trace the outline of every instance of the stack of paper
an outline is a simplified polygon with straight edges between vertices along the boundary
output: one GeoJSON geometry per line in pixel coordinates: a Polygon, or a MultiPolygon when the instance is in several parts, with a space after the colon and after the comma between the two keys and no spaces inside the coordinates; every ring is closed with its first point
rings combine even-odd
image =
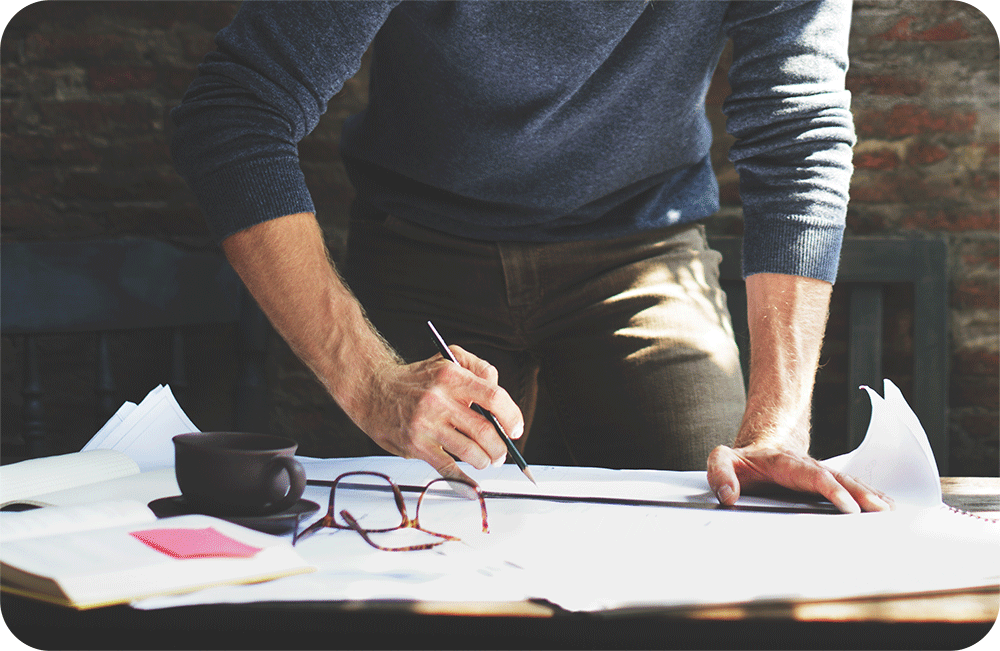
{"type": "Polygon", "coordinates": [[[18,503],[40,506],[81,504],[124,497],[146,501],[179,493],[174,476],[174,453],[172,437],[179,434],[199,431],[179,406],[169,387],[161,385],[152,390],[139,404],[126,402],[83,448],[81,452],[31,459],[5,466],[0,481],[0,506],[18,503]]]}
{"type": "Polygon", "coordinates": [[[199,431],[180,407],[168,386],[161,385],[153,389],[138,405],[127,401],[84,447],[83,451],[106,449],[122,452],[136,462],[142,471],[174,466],[174,451],[172,440],[174,435],[199,431]]]}
{"type": "Polygon", "coordinates": [[[182,593],[213,586],[259,582],[315,570],[314,566],[303,560],[287,539],[261,533],[206,515],[188,515],[158,520],[147,504],[150,500],[179,494],[174,474],[173,435],[198,431],[178,405],[169,388],[161,385],[148,394],[140,404],[126,403],[80,452],[29,460],[5,466],[0,481],[0,499],[4,504],[17,503],[47,507],[23,512],[7,512],[0,514],[0,560],[3,591],[81,609],[126,602],[154,595],[182,593]]]}

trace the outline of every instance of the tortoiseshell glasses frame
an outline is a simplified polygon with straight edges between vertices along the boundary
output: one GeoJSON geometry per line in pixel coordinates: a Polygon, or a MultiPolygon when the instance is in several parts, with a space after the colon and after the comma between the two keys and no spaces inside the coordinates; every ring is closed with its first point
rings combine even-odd
{"type": "MultiPolygon", "coordinates": [[[[420,490],[414,518],[410,519],[407,512],[401,489],[387,474],[371,471],[352,471],[339,475],[331,485],[328,509],[326,515],[314,522],[303,531],[299,532],[297,523],[293,539],[293,545],[324,528],[345,529],[352,529],[359,533],[370,546],[383,551],[413,551],[429,549],[449,541],[460,541],[458,537],[425,529],[419,523],[421,508],[429,489],[438,482],[459,483],[466,485],[473,490],[479,502],[482,520],[482,532],[487,533],[489,529],[485,500],[479,487],[465,480],[440,478],[432,480],[420,490]],[[347,524],[342,524],[336,520],[335,500],[337,488],[345,478],[357,476],[377,477],[386,482],[386,486],[367,486],[363,488],[389,488],[393,493],[395,504],[401,518],[400,525],[386,528],[366,528],[346,509],[339,511],[340,515],[347,524]],[[400,547],[386,547],[375,543],[368,534],[375,533],[384,533],[407,528],[415,529],[440,539],[432,542],[400,547]]],[[[341,489],[358,489],[358,485],[345,484],[341,489]]]]}

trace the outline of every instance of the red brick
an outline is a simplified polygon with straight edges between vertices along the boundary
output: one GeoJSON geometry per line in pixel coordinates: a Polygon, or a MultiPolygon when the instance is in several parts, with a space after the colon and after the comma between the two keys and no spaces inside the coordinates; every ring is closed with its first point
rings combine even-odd
{"type": "Polygon", "coordinates": [[[129,130],[150,131],[153,127],[153,122],[160,115],[158,109],[146,103],[131,101],[120,103],[97,102],[77,100],[66,102],[47,101],[38,103],[38,110],[47,126],[99,132],[103,132],[125,128],[129,130]]]}
{"type": "Polygon", "coordinates": [[[56,163],[83,164],[95,164],[101,162],[103,155],[89,140],[79,137],[67,136],[55,140],[53,144],[52,160],[56,163]]]}
{"type": "Polygon", "coordinates": [[[933,178],[929,179],[913,174],[888,171],[886,172],[874,172],[869,175],[857,175],[852,179],[851,200],[860,203],[914,203],[955,198],[956,188],[947,180],[933,178]]]}
{"type": "Polygon", "coordinates": [[[984,199],[993,200],[1000,198],[1000,175],[996,174],[974,174],[971,179],[970,187],[979,192],[984,199]]]}
{"type": "Polygon", "coordinates": [[[947,158],[950,154],[949,150],[935,144],[924,142],[918,142],[909,148],[906,156],[906,160],[909,165],[916,166],[927,165],[942,161],[947,158]]]}
{"type": "Polygon", "coordinates": [[[971,36],[970,32],[966,29],[960,20],[955,20],[939,24],[923,29],[914,29],[913,24],[920,19],[915,16],[904,16],[886,32],[875,37],[881,39],[892,41],[919,41],[924,42],[955,41],[967,39],[971,36]]]}
{"type": "Polygon", "coordinates": [[[889,111],[868,110],[861,113],[857,119],[857,130],[860,136],[882,138],[886,137],[898,138],[926,133],[966,133],[972,131],[979,119],[976,112],[954,110],[933,112],[925,107],[912,104],[899,104],[889,111]]]}
{"type": "Polygon", "coordinates": [[[1000,242],[995,240],[991,241],[981,241],[977,240],[962,243],[959,250],[961,259],[964,265],[971,269],[983,268],[994,269],[1000,269],[1000,242]]]}
{"type": "Polygon", "coordinates": [[[941,210],[933,213],[925,210],[918,210],[904,216],[902,224],[904,228],[919,230],[968,231],[977,231],[996,232],[1000,227],[1000,211],[968,211],[952,212],[941,210]]]}
{"type": "Polygon", "coordinates": [[[929,132],[959,133],[971,131],[975,126],[978,116],[976,112],[947,111],[934,113],[922,106],[907,104],[902,104],[893,108],[889,116],[889,135],[896,136],[906,136],[929,132]]]}
{"type": "Polygon", "coordinates": [[[105,169],[114,170],[151,169],[173,169],[169,151],[169,144],[167,139],[154,135],[120,140],[115,146],[107,148],[101,161],[105,169]]]}
{"type": "Polygon", "coordinates": [[[855,94],[887,95],[894,96],[911,96],[918,95],[926,88],[927,82],[922,79],[905,78],[888,75],[849,75],[846,80],[846,88],[855,94]]]}
{"type": "Polygon", "coordinates": [[[5,156],[9,156],[14,160],[24,162],[37,162],[51,159],[51,139],[35,135],[4,133],[0,138],[0,146],[5,156]]]}
{"type": "Polygon", "coordinates": [[[11,19],[7,30],[16,33],[32,33],[38,31],[38,25],[44,24],[55,27],[60,27],[79,30],[89,18],[95,14],[95,2],[37,2],[28,5],[22,9],[11,19]]]}
{"type": "Polygon", "coordinates": [[[126,60],[141,60],[138,45],[122,36],[112,34],[42,33],[31,33],[24,40],[24,55],[27,62],[46,60],[71,61],[80,64],[101,62],[109,59],[126,60]]]}
{"type": "Polygon", "coordinates": [[[95,172],[68,172],[61,193],[70,198],[102,201],[147,201],[166,200],[182,190],[186,190],[186,185],[175,173],[153,170],[117,171],[102,170],[95,172]]]}
{"type": "Polygon", "coordinates": [[[963,349],[956,352],[953,358],[954,364],[954,373],[962,375],[978,375],[995,376],[1000,374],[1000,352],[995,350],[979,349],[963,349]]]}
{"type": "Polygon", "coordinates": [[[50,168],[5,170],[4,177],[4,195],[22,197],[28,199],[39,197],[49,197],[56,193],[60,187],[62,182],[56,170],[50,168]]]}
{"type": "Polygon", "coordinates": [[[59,212],[52,207],[36,201],[22,202],[3,201],[0,211],[3,215],[2,224],[4,233],[15,232],[22,236],[38,239],[66,239],[75,237],[92,236],[105,231],[103,225],[91,215],[75,213],[70,215],[59,212]]]}
{"type": "Polygon", "coordinates": [[[186,23],[194,24],[214,32],[226,26],[232,19],[240,3],[207,1],[179,3],[171,0],[161,1],[154,2],[132,3],[122,3],[123,8],[116,7],[116,11],[125,11],[128,15],[153,27],[169,29],[179,24],[186,23]]]}
{"type": "Polygon", "coordinates": [[[953,306],[962,309],[1000,309],[1000,285],[996,280],[973,279],[961,281],[955,285],[951,300],[953,306]]]}
{"type": "Polygon", "coordinates": [[[141,90],[152,88],[157,79],[156,70],[148,67],[120,66],[100,66],[91,68],[87,71],[91,90],[98,92],[111,92],[141,90]]]}
{"type": "Polygon", "coordinates": [[[877,151],[865,152],[856,154],[853,161],[855,168],[863,169],[884,170],[889,170],[897,168],[900,161],[898,156],[893,150],[881,150],[877,151]]]}

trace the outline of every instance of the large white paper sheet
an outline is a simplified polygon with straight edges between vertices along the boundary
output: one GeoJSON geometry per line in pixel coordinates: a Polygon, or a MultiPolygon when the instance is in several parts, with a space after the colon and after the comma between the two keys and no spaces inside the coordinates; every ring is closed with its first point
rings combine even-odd
{"type": "MultiPolygon", "coordinates": [[[[829,465],[857,473],[902,505],[892,513],[839,515],[634,506],[523,499],[488,499],[490,532],[419,552],[383,552],[372,549],[355,532],[325,529],[297,546],[301,554],[320,571],[252,586],[214,588],[189,595],[148,599],[134,605],[144,609],[199,603],[375,599],[490,601],[542,598],[569,610],[589,611],[615,608],[728,603],[777,598],[822,599],[956,589],[1000,584],[1000,523],[949,509],[941,503],[936,467],[925,435],[897,389],[887,382],[885,400],[872,391],[873,419],[864,443],[855,452],[828,461],[829,465]]],[[[539,484],[536,489],[510,464],[482,471],[464,467],[487,491],[657,499],[716,505],[703,473],[532,467],[539,484]]],[[[309,478],[330,480],[347,471],[374,470],[388,474],[399,484],[423,485],[437,476],[426,463],[395,458],[378,457],[355,459],[304,460],[309,478]]],[[[307,496],[325,507],[330,490],[310,485],[307,496]]],[[[372,503],[392,508],[388,494],[372,494],[372,503]]],[[[776,504],[775,500],[741,498],[740,503],[776,504]]],[[[408,510],[412,516],[417,496],[407,492],[408,510]]]]}
{"type": "Polygon", "coordinates": [[[872,415],[865,439],[857,449],[850,453],[825,461],[826,465],[856,477],[890,495],[899,507],[922,507],[935,506],[941,503],[941,484],[936,462],[925,432],[897,387],[887,379],[884,383],[884,399],[869,387],[862,387],[869,395],[872,402],[872,415]]]}

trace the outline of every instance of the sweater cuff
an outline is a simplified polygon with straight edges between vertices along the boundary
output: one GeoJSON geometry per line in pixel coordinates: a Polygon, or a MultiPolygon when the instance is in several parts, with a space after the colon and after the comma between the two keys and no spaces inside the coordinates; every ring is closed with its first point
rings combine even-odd
{"type": "Polygon", "coordinates": [[[297,158],[293,157],[276,158],[251,160],[227,166],[208,174],[187,180],[196,196],[214,238],[219,242],[236,232],[271,219],[303,212],[316,212],[297,158]]]}
{"type": "Polygon", "coordinates": [[[746,228],[743,239],[742,264],[744,278],[757,273],[773,273],[802,276],[834,283],[836,279],[844,230],[836,226],[822,228],[798,222],[776,220],[764,228],[746,228]]]}

